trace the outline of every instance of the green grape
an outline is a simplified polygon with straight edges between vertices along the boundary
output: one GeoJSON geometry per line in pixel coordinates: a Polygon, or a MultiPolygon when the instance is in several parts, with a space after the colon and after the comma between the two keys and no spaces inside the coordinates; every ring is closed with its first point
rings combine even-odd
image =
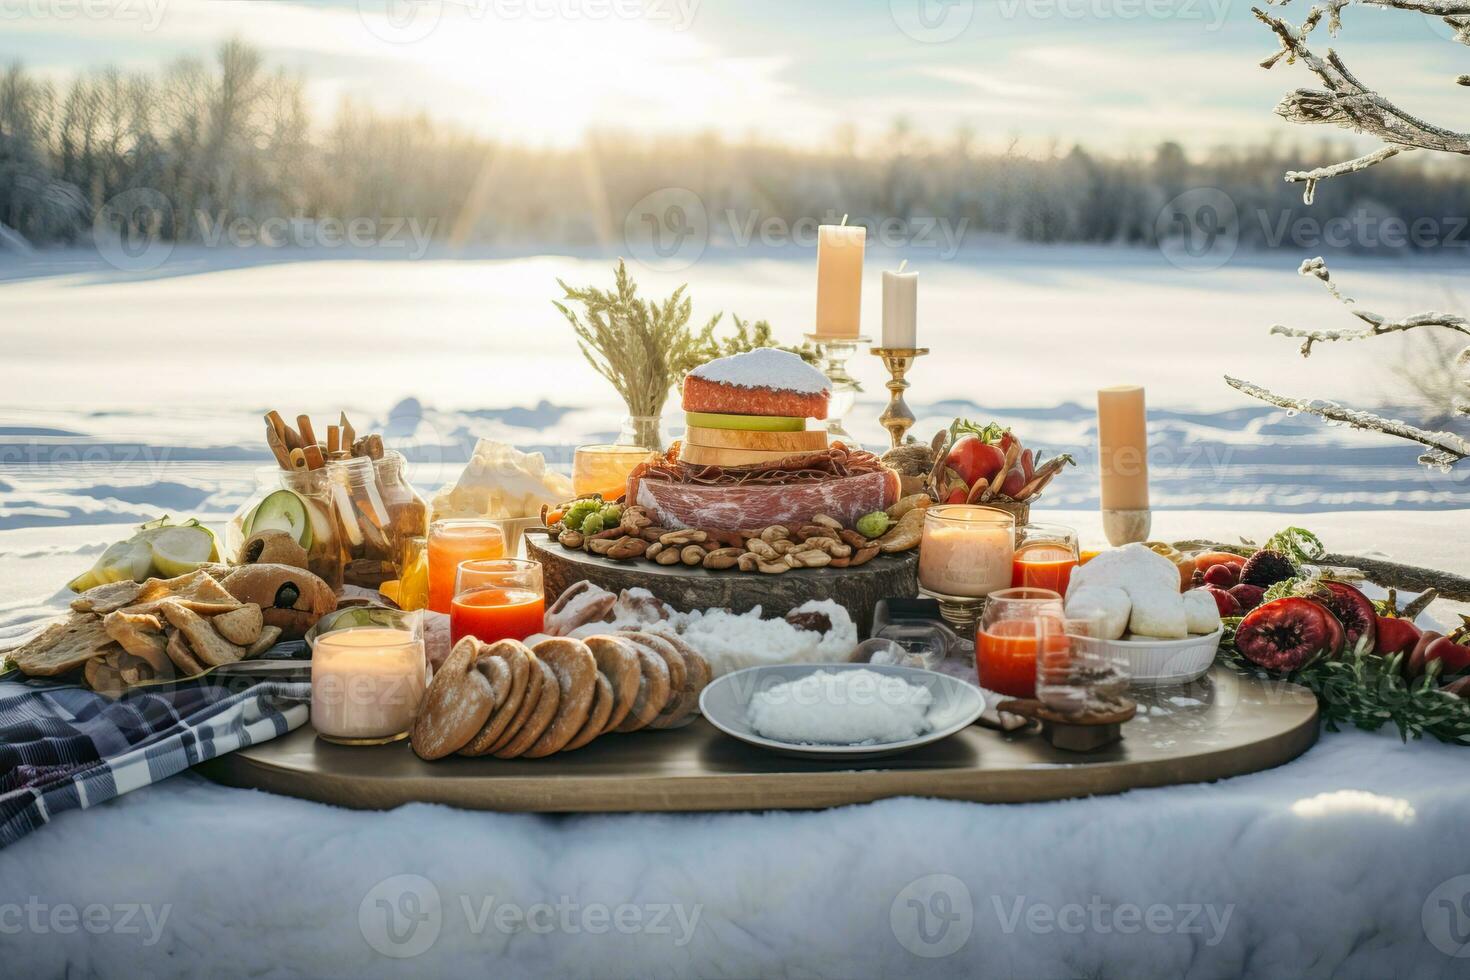
{"type": "Polygon", "coordinates": [[[584,535],[589,536],[604,531],[605,523],[601,514],[597,513],[593,513],[587,516],[581,527],[581,531],[584,535]]]}
{"type": "Polygon", "coordinates": [[[610,526],[619,523],[622,515],[622,506],[613,504],[605,506],[601,509],[600,513],[603,519],[605,526],[610,526]]]}
{"type": "Polygon", "coordinates": [[[570,506],[563,518],[564,525],[571,529],[579,529],[589,515],[597,512],[600,506],[598,502],[593,500],[583,500],[575,503],[570,506]]]}
{"type": "Polygon", "coordinates": [[[891,524],[890,517],[883,511],[875,511],[860,518],[855,525],[858,532],[870,539],[880,537],[887,531],[891,524]]]}

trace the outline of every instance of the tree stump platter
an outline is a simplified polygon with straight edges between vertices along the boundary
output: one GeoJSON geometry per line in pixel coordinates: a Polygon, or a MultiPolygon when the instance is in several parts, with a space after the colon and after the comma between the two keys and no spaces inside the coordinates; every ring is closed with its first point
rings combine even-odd
{"type": "Polygon", "coordinates": [[[858,627],[860,637],[868,634],[878,599],[917,596],[918,551],[914,550],[894,555],[882,555],[856,568],[799,569],[776,575],[725,570],[715,571],[680,565],[664,566],[644,560],[616,561],[578,550],[568,550],[543,535],[528,535],[525,541],[528,556],[542,563],[547,606],[575,583],[585,580],[612,592],[641,587],[680,612],[726,607],[741,613],[759,604],[766,618],[778,617],[811,600],[830,599],[846,609],[858,627]]]}

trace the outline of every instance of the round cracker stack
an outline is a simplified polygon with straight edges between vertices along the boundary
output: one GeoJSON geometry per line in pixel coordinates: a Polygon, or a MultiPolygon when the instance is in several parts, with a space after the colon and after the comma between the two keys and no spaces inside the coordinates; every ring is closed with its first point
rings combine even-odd
{"type": "Polygon", "coordinates": [[[691,721],[697,712],[699,693],[712,677],[707,661],[680,639],[662,634],[639,631],[579,639],[560,637],[542,641],[534,649],[512,639],[487,645],[471,637],[461,640],[437,672],[426,694],[410,740],[414,751],[428,761],[456,753],[466,756],[494,755],[497,759],[538,758],[582,748],[607,733],[678,727],[691,721]]]}

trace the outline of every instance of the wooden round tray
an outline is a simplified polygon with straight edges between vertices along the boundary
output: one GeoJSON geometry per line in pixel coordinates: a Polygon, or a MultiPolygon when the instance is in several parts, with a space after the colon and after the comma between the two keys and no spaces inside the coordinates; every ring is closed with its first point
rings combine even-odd
{"type": "Polygon", "coordinates": [[[733,569],[718,571],[680,565],[664,566],[648,561],[615,561],[582,551],[565,549],[542,534],[526,536],[527,556],[542,562],[547,605],[577,581],[587,580],[614,593],[629,588],[644,588],[679,611],[720,608],[744,611],[760,604],[766,618],[779,617],[810,600],[831,599],[848,610],[863,637],[868,634],[876,601],[883,598],[916,596],[918,551],[882,555],[857,568],[838,569],[828,568],[795,570],[776,575],[741,572],[733,569]]]}
{"type": "Polygon", "coordinates": [[[201,769],[217,781],[354,808],[383,809],[418,801],[497,811],[581,812],[820,808],[908,795],[986,802],[1036,801],[1120,792],[1136,788],[1212,780],[1270,768],[1295,758],[1312,745],[1318,734],[1317,702],[1306,688],[1282,682],[1264,682],[1218,667],[1193,685],[1137,691],[1139,714],[1123,726],[1124,739],[1091,753],[1071,753],[1052,748],[1038,733],[1004,734],[976,727],[912,753],[869,763],[825,763],[777,757],[723,735],[701,719],[683,730],[604,736],[579,751],[538,760],[448,759],[426,764],[403,743],[376,747],[345,747],[319,740],[308,725],[286,736],[212,760],[201,769]]]}

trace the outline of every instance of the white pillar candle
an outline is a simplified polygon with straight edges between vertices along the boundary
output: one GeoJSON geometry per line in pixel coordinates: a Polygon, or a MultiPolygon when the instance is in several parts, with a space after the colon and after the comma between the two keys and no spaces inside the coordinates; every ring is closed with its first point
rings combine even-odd
{"type": "Polygon", "coordinates": [[[424,642],[407,631],[382,628],[358,628],[327,633],[317,638],[313,647],[311,721],[318,733],[328,739],[346,741],[380,741],[401,736],[412,729],[426,686],[426,664],[424,642]]]}
{"type": "Polygon", "coordinates": [[[902,266],[898,272],[883,272],[883,291],[882,347],[887,348],[912,349],[917,347],[917,296],[918,272],[904,272],[902,266]]]}
{"type": "Polygon", "coordinates": [[[823,337],[838,339],[856,338],[860,332],[862,274],[866,230],[863,226],[821,225],[818,230],[817,300],[815,333],[823,337]]]}

